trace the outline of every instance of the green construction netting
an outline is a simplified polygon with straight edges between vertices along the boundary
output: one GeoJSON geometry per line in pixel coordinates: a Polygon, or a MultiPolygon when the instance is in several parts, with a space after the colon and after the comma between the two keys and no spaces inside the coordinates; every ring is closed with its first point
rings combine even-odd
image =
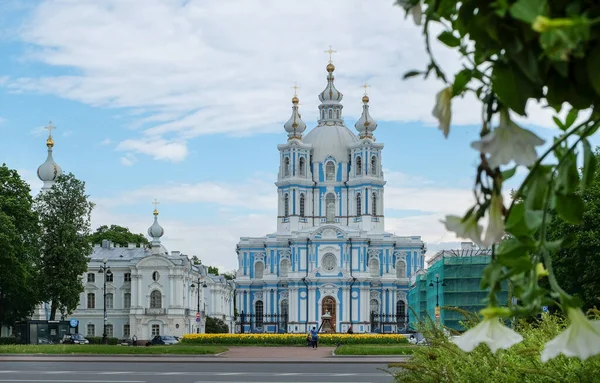
{"type": "MultiPolygon", "coordinates": [[[[458,330],[464,330],[460,323],[464,318],[461,313],[444,309],[444,307],[452,307],[471,312],[476,313],[486,306],[487,290],[480,289],[480,282],[483,271],[490,260],[490,256],[443,256],[434,264],[428,268],[426,274],[417,276],[415,284],[410,288],[408,296],[409,300],[409,306],[418,313],[421,320],[429,316],[435,321],[436,295],[441,308],[440,317],[441,323],[450,328],[458,330]],[[439,275],[439,284],[435,285],[436,275],[439,275]],[[428,286],[433,281],[434,287],[428,286]]],[[[508,290],[506,282],[498,295],[499,303],[506,306],[508,299],[508,290]]],[[[410,323],[414,329],[417,320],[413,312],[410,312],[410,323]]]]}

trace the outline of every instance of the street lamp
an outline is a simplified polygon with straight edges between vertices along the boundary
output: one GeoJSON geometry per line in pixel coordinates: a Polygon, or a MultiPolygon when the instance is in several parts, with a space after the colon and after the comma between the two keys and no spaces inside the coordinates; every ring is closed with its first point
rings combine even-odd
{"type": "Polygon", "coordinates": [[[103,332],[103,336],[102,340],[103,344],[108,344],[107,333],[107,318],[106,297],[107,299],[106,287],[107,277],[113,274],[112,273],[109,266],[107,266],[107,260],[105,257],[103,260],[103,264],[100,268],[98,272],[100,274],[104,274],[103,293],[103,305],[104,311],[103,332]]]}
{"type": "MultiPolygon", "coordinates": [[[[199,317],[200,311],[200,287],[204,288],[208,287],[206,283],[201,281],[198,277],[197,284],[198,288],[197,301],[197,318],[199,317]]],[[[200,321],[198,321],[197,333],[200,333],[200,321]]],[[[191,288],[195,288],[196,286],[193,282],[190,286],[191,288]]]]}
{"type": "Polygon", "coordinates": [[[435,281],[430,282],[429,287],[433,287],[435,282],[436,290],[436,308],[435,310],[436,318],[439,322],[440,318],[439,299],[439,284],[441,283],[444,288],[446,285],[444,281],[440,281],[439,278],[439,274],[435,274],[435,281]]]}

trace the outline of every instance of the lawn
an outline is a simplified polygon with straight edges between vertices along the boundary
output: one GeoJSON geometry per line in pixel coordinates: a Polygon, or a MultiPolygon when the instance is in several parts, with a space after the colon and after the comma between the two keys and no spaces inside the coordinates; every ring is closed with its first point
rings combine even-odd
{"type": "Polygon", "coordinates": [[[335,350],[335,355],[412,355],[414,348],[419,346],[403,345],[342,345],[335,350]]]}
{"type": "Polygon", "coordinates": [[[0,354],[182,354],[191,355],[216,354],[227,351],[227,348],[220,346],[203,346],[179,344],[171,346],[139,346],[135,347],[129,346],[107,345],[71,345],[57,344],[55,345],[0,345],[0,354]]]}

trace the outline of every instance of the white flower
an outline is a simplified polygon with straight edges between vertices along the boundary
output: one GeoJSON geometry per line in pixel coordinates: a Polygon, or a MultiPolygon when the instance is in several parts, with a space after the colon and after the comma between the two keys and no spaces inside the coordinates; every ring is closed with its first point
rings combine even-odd
{"type": "Polygon", "coordinates": [[[481,243],[482,226],[478,224],[475,214],[471,214],[467,219],[463,219],[462,217],[451,215],[446,216],[446,220],[441,222],[445,224],[445,226],[448,231],[455,232],[459,238],[467,238],[472,240],[476,244],[481,246],[482,242],[481,243]]]}
{"type": "Polygon", "coordinates": [[[577,357],[582,360],[586,360],[589,357],[600,353],[600,321],[596,320],[588,320],[583,312],[577,308],[567,308],[567,314],[571,322],[566,330],[545,345],[544,349],[541,355],[542,362],[545,362],[557,356],[561,353],[568,357],[577,357]]]}
{"type": "Polygon", "coordinates": [[[505,232],[504,218],[503,211],[503,198],[501,194],[494,194],[492,197],[489,212],[489,224],[488,224],[483,242],[484,247],[488,247],[495,243],[500,242],[505,232]]]}
{"type": "Polygon", "coordinates": [[[507,349],[523,340],[522,336],[500,322],[498,317],[491,317],[493,318],[485,319],[473,328],[467,331],[460,336],[451,340],[460,348],[466,352],[470,352],[481,343],[487,344],[493,354],[499,349],[507,349]]]}
{"type": "Polygon", "coordinates": [[[397,0],[397,5],[398,5],[404,8],[407,12],[411,14],[416,25],[420,26],[422,21],[422,10],[420,2],[420,0],[414,5],[412,5],[410,0],[397,0]]]}
{"type": "Polygon", "coordinates": [[[490,155],[488,161],[491,168],[495,168],[507,164],[512,160],[519,165],[528,166],[533,164],[537,159],[537,155],[535,147],[544,144],[544,141],[531,131],[521,128],[511,120],[508,110],[503,109],[500,113],[500,122],[499,126],[480,140],[471,143],[471,147],[479,151],[490,155]]]}
{"type": "Polygon", "coordinates": [[[443,132],[445,137],[447,137],[449,132],[451,117],[451,111],[452,87],[447,87],[442,90],[436,95],[436,104],[432,112],[433,116],[438,119],[439,123],[439,127],[443,132]]]}

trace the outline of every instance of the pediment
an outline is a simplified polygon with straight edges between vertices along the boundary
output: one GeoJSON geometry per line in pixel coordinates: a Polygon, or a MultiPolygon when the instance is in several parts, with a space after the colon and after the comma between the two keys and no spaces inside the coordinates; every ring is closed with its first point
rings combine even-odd
{"type": "Polygon", "coordinates": [[[168,267],[172,267],[173,263],[169,260],[161,256],[152,255],[154,256],[150,256],[142,258],[136,265],[137,268],[153,268],[168,267]]]}
{"type": "Polygon", "coordinates": [[[337,227],[333,225],[328,225],[321,227],[314,231],[311,237],[313,239],[345,239],[347,235],[344,231],[337,227]]]}

